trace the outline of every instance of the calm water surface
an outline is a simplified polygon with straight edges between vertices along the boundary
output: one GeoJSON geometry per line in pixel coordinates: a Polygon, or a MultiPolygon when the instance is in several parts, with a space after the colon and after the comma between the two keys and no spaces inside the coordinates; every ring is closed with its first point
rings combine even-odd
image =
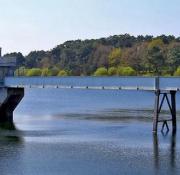
{"type": "MultiPolygon", "coordinates": [[[[44,89],[26,89],[24,98],[16,110],[14,116],[16,131],[0,131],[0,174],[3,175],[42,175],[60,175],[114,175],[125,174],[129,175],[152,174],[180,174],[180,138],[179,123],[180,114],[178,110],[178,132],[174,136],[171,132],[166,135],[159,132],[157,136],[153,136],[152,131],[152,111],[154,103],[154,94],[149,92],[121,91],[76,90],[44,89]]],[[[178,93],[177,98],[177,109],[180,110],[180,96],[178,93]]],[[[162,117],[168,116],[166,110],[162,117]]],[[[166,105],[164,110],[168,109],[166,105]]]]}

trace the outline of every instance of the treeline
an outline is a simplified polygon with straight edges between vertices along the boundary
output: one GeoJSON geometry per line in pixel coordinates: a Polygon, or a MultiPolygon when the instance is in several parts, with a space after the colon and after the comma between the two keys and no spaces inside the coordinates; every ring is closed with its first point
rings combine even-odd
{"type": "Polygon", "coordinates": [[[73,75],[77,76],[98,75],[144,75],[148,76],[155,75],[164,75],[169,76],[176,75],[180,75],[180,37],[168,36],[162,35],[157,37],[149,36],[139,36],[135,37],[128,34],[123,35],[117,35],[106,38],[87,40],[83,40],[68,41],[56,47],[49,51],[34,51],[30,52],[27,56],[24,56],[20,53],[14,53],[6,54],[5,57],[13,56],[17,58],[17,62],[19,70],[15,70],[17,75],[23,75],[32,76],[36,75],[47,76],[58,76],[73,75]]]}

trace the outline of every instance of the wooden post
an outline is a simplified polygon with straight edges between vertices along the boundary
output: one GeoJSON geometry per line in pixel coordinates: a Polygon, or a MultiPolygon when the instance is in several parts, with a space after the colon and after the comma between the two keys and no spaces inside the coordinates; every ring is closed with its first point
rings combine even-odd
{"type": "Polygon", "coordinates": [[[158,91],[155,91],[155,102],[154,111],[153,126],[153,132],[156,133],[157,133],[158,125],[159,111],[159,102],[160,94],[160,90],[156,90],[158,91]]]}
{"type": "Polygon", "coordinates": [[[177,125],[176,127],[177,123],[176,125],[176,91],[170,91],[171,97],[171,104],[172,112],[171,110],[172,116],[172,128],[175,133],[176,131],[177,125]]]}

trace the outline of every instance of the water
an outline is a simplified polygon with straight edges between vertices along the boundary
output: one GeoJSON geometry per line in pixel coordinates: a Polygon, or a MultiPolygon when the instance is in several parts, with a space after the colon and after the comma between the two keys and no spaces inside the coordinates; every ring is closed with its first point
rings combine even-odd
{"type": "MultiPolygon", "coordinates": [[[[4,81],[5,81],[5,85],[9,86],[10,85],[52,85],[73,86],[122,86],[127,86],[134,87],[139,86],[137,87],[155,88],[156,81],[156,77],[60,77],[32,77],[6,77],[4,81]]],[[[180,82],[179,77],[159,77],[159,87],[162,89],[176,88],[180,88],[180,82]]]]}
{"type": "MultiPolygon", "coordinates": [[[[63,175],[97,175],[138,174],[180,174],[180,140],[179,142],[180,133],[179,128],[180,124],[179,120],[180,116],[180,95],[177,93],[178,125],[178,132],[174,136],[171,132],[166,135],[159,132],[157,137],[152,135],[152,111],[154,103],[154,94],[150,92],[126,91],[110,91],[67,89],[26,89],[24,98],[14,113],[14,118],[16,131],[0,131],[0,171],[2,175],[35,175],[39,174],[56,175],[62,174],[63,175]]],[[[162,117],[168,114],[165,111],[162,117]]],[[[164,110],[168,109],[166,105],[164,110]]]]}
{"type": "Polygon", "coordinates": [[[154,86],[155,82],[155,79],[153,78],[147,77],[149,78],[139,77],[136,78],[132,77],[27,77],[6,77],[5,80],[5,85],[54,85],[73,86],[145,86],[150,87],[154,86]]]}

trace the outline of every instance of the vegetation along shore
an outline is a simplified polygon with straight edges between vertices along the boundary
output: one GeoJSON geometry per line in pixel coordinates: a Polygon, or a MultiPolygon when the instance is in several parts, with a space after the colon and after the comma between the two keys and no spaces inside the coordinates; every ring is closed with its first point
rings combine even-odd
{"type": "Polygon", "coordinates": [[[51,50],[47,51],[33,51],[24,57],[21,53],[10,53],[3,56],[8,57],[17,57],[18,68],[15,73],[19,76],[66,76],[70,75],[77,76],[88,76],[92,75],[97,76],[132,76],[136,75],[145,76],[152,76],[156,75],[167,76],[180,76],[180,37],[169,36],[163,35],[155,37],[147,35],[148,36],[132,36],[128,34],[116,35],[105,38],[86,40],[80,40],[68,41],[55,47],[51,50]]]}

